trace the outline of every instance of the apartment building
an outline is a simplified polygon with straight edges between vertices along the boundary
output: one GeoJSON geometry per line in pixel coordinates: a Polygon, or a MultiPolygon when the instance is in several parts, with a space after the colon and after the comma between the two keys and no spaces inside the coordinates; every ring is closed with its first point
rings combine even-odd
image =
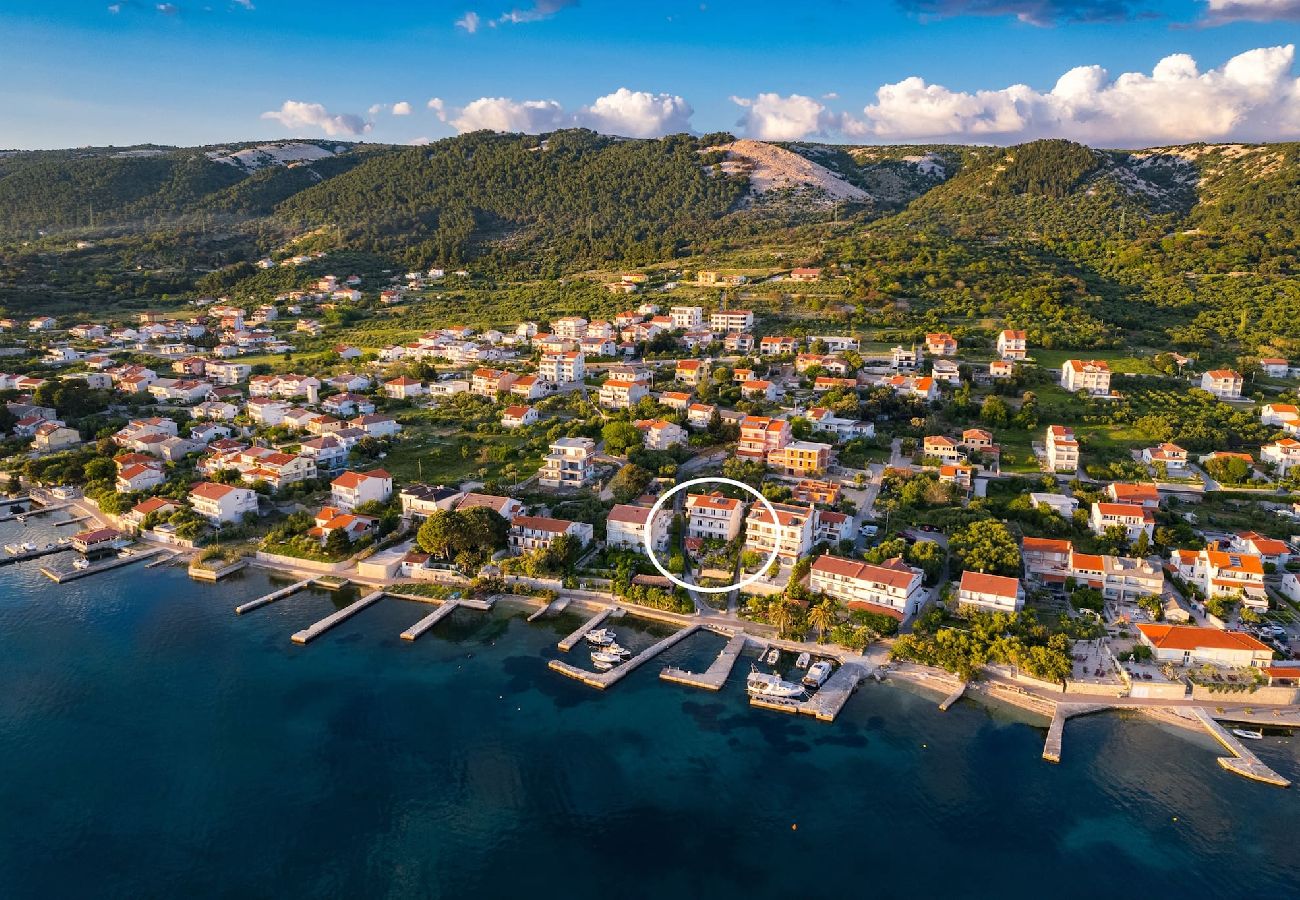
{"type": "Polygon", "coordinates": [[[582,353],[578,351],[568,351],[566,352],[552,353],[544,355],[540,361],[538,374],[545,381],[555,384],[565,384],[581,382],[585,377],[585,359],[582,353]]]}
{"type": "Polygon", "coordinates": [[[737,456],[750,459],[766,460],[771,453],[784,447],[791,441],[790,423],[784,419],[761,416],[747,416],[740,422],[740,432],[736,452],[737,456]]]}
{"type": "Polygon", "coordinates": [[[366,472],[344,472],[331,482],[331,499],[333,504],[345,511],[351,511],[358,506],[371,501],[386,502],[391,495],[393,484],[391,475],[383,469],[376,469],[366,472]]]}
{"type": "Polygon", "coordinates": [[[564,437],[551,443],[538,478],[539,483],[543,488],[558,489],[572,489],[581,487],[591,479],[593,459],[595,452],[595,443],[592,439],[583,437],[564,437]]]}
{"type": "Polygon", "coordinates": [[[692,494],[688,496],[685,505],[687,516],[687,537],[728,541],[734,538],[739,534],[744,518],[744,504],[741,500],[725,497],[721,493],[716,492],[709,494],[692,494]]]}
{"type": "Polygon", "coordinates": [[[613,507],[607,516],[606,543],[608,547],[644,552],[646,537],[649,533],[651,546],[658,552],[667,550],[669,526],[673,515],[668,508],[661,508],[652,520],[649,507],[619,504],[613,507]]]}
{"type": "Polygon", "coordinates": [[[593,528],[590,524],[546,517],[517,515],[512,520],[508,535],[508,541],[511,549],[516,553],[520,553],[549,548],[561,535],[569,535],[577,539],[584,546],[592,540],[593,528]]]}
{"type": "Polygon", "coordinates": [[[922,572],[905,564],[901,558],[894,558],[878,565],[823,554],[815,560],[810,571],[810,590],[839,600],[851,609],[858,608],[873,612],[880,612],[904,621],[916,614],[924,600],[922,572]]]}
{"type": "Polygon", "coordinates": [[[786,504],[772,504],[776,514],[775,520],[764,503],[753,503],[745,522],[745,549],[760,553],[764,558],[777,547],[777,558],[785,564],[792,564],[811,550],[814,540],[816,509],[811,506],[805,507],[786,504]]]}
{"type": "Polygon", "coordinates": [[[1096,396],[1106,396],[1110,394],[1111,373],[1107,363],[1099,360],[1084,361],[1071,359],[1063,362],[1061,384],[1070,392],[1084,392],[1096,396]]]}
{"type": "Polygon", "coordinates": [[[1102,502],[1092,504],[1089,520],[1089,529],[1099,536],[1104,535],[1107,529],[1116,526],[1122,527],[1129,542],[1137,541],[1143,532],[1151,539],[1154,530],[1155,520],[1152,511],[1139,504],[1102,502]]]}
{"type": "Polygon", "coordinates": [[[1071,428],[1059,425],[1048,426],[1046,434],[1046,453],[1048,468],[1054,472],[1076,472],[1079,466],[1079,446],[1071,428]]]}
{"type": "Polygon", "coordinates": [[[783,475],[799,477],[822,474],[830,464],[832,455],[832,448],[830,444],[806,441],[790,441],[785,446],[769,452],[766,461],[768,465],[783,475]]]}
{"type": "Polygon", "coordinates": [[[733,333],[747,332],[753,327],[754,317],[751,310],[731,310],[729,311],[719,311],[711,313],[709,320],[709,325],[712,330],[720,332],[733,333]]]}
{"type": "Polygon", "coordinates": [[[1023,588],[1019,579],[967,570],[963,572],[958,591],[958,601],[961,606],[972,606],[990,611],[1017,612],[1023,608],[1025,597],[1023,588]]]}
{"type": "Polygon", "coordinates": [[[999,333],[996,346],[997,352],[1001,360],[1025,360],[1027,353],[1026,332],[1022,330],[1004,330],[999,333]]]}
{"type": "Polygon", "coordinates": [[[1242,375],[1232,369],[1217,369],[1203,372],[1200,387],[1221,400],[1233,400],[1240,399],[1242,395],[1243,381],[1242,375]]]}

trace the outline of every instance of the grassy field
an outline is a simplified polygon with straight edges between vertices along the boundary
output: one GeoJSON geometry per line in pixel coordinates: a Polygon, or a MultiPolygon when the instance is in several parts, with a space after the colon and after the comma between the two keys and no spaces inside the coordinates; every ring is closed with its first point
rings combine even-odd
{"type": "MultiPolygon", "coordinates": [[[[1106,362],[1114,373],[1128,373],[1150,375],[1163,375],[1151,365],[1150,358],[1155,355],[1153,350],[1150,356],[1132,350],[1116,351],[1096,350],[1098,351],[1030,349],[1030,356],[1039,367],[1059,371],[1064,363],[1068,359],[1100,360],[1106,362]]],[[[1117,383],[1113,387],[1117,389],[1121,386],[1117,383]]]]}

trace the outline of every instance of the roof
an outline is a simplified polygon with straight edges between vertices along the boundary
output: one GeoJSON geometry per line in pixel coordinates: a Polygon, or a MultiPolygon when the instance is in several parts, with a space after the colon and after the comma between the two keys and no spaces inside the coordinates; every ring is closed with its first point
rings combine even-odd
{"type": "Polygon", "coordinates": [[[1021,547],[1023,552],[1044,552],[1069,553],[1072,547],[1070,540],[1029,537],[1023,537],[1021,547]]]}
{"type": "Polygon", "coordinates": [[[197,485],[190,492],[191,496],[195,496],[202,499],[215,500],[219,500],[232,492],[240,489],[233,486],[214,482],[205,482],[197,485]]]}
{"type": "Polygon", "coordinates": [[[1267,537],[1254,532],[1246,532],[1238,535],[1239,538],[1250,543],[1255,548],[1255,552],[1267,556],[1272,556],[1289,554],[1290,548],[1284,541],[1267,537]]]}
{"type": "Polygon", "coordinates": [[[607,520],[611,522],[619,522],[631,524],[644,525],[649,519],[650,508],[622,504],[613,506],[608,515],[607,520]]]}
{"type": "Polygon", "coordinates": [[[136,504],[133,508],[133,512],[143,515],[147,515],[169,506],[180,507],[176,502],[167,498],[159,497],[153,497],[136,504]]]}
{"type": "Polygon", "coordinates": [[[1217,380],[1238,380],[1243,377],[1233,370],[1227,369],[1208,370],[1205,374],[1210,377],[1217,380]]]}
{"type": "Polygon", "coordinates": [[[510,497],[476,493],[471,492],[467,494],[457,502],[455,509],[459,510],[477,507],[486,507],[500,513],[513,501],[510,497]]]}
{"type": "Polygon", "coordinates": [[[506,417],[521,418],[531,411],[531,407],[524,405],[513,405],[506,408],[503,415],[506,417]]]}
{"type": "Polygon", "coordinates": [[[1271,654],[1272,650],[1268,646],[1244,633],[1191,626],[1184,626],[1161,624],[1138,624],[1137,628],[1150,643],[1158,649],[1181,650],[1212,649],[1242,651],[1271,654]]]}
{"type": "Polygon", "coordinates": [[[392,475],[381,469],[376,469],[368,472],[345,472],[330,482],[334,486],[349,488],[356,487],[365,480],[372,479],[390,479],[392,475]]]}
{"type": "Polygon", "coordinates": [[[700,508],[730,511],[737,509],[741,504],[740,500],[725,497],[717,493],[712,494],[692,494],[688,496],[686,503],[688,509],[700,508]]]}
{"type": "Polygon", "coordinates": [[[960,590],[973,593],[988,594],[1010,598],[1014,598],[1018,595],[1020,586],[1018,579],[1014,578],[977,572],[968,570],[963,572],[960,584],[960,590]]]}
{"type": "Polygon", "coordinates": [[[567,520],[538,516],[515,516],[511,523],[513,528],[521,528],[558,534],[566,532],[573,523],[567,520]]]}
{"type": "Polygon", "coordinates": [[[1103,503],[1094,503],[1094,507],[1100,515],[1119,518],[1141,518],[1144,522],[1154,520],[1149,511],[1139,504],[1131,503],[1103,503]]]}
{"type": "Polygon", "coordinates": [[[823,554],[813,563],[812,572],[859,580],[864,580],[897,588],[906,589],[920,573],[900,563],[895,565],[877,565],[823,554]]]}

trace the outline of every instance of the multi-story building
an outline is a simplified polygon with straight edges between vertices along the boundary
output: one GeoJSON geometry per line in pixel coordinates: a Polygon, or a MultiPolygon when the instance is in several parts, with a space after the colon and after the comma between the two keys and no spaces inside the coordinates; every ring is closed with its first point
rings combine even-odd
{"type": "Polygon", "coordinates": [[[1026,358],[1027,351],[1026,332],[1022,330],[1002,330],[998,336],[996,349],[999,356],[1002,360],[1022,360],[1026,358]]]}
{"type": "Polygon", "coordinates": [[[1062,384],[1066,390],[1073,392],[1081,391],[1096,396],[1105,396],[1110,394],[1111,373],[1107,363],[1100,360],[1083,361],[1071,359],[1064,362],[1062,366],[1062,384]]]}
{"type": "Polygon", "coordinates": [[[716,406],[707,404],[693,403],[687,407],[687,423],[691,428],[700,429],[707,428],[714,414],[717,410],[716,406]]]}
{"type": "Polygon", "coordinates": [[[667,450],[675,446],[683,446],[687,443],[688,435],[685,429],[671,422],[660,419],[637,420],[634,424],[644,436],[645,448],[653,450],[667,450]]]}
{"type": "Polygon", "coordinates": [[[725,310],[711,313],[709,320],[709,325],[712,330],[721,332],[734,333],[748,332],[753,326],[754,318],[751,310],[725,310]]]}
{"type": "Polygon", "coordinates": [[[778,560],[790,565],[809,553],[813,545],[816,513],[814,506],[804,507],[787,504],[772,504],[776,514],[775,520],[764,503],[753,503],[745,522],[745,548],[760,554],[765,558],[776,546],[778,560]]]}
{"type": "Polygon", "coordinates": [[[392,476],[384,469],[375,469],[367,472],[345,472],[331,482],[331,497],[333,504],[346,511],[350,511],[363,504],[371,501],[386,502],[392,493],[392,476]]]}
{"type": "Polygon", "coordinates": [[[565,384],[581,382],[585,377],[585,359],[582,353],[577,350],[543,355],[539,365],[539,375],[543,380],[556,384],[565,384]]]}
{"type": "Polygon", "coordinates": [[[1046,453],[1048,468],[1054,472],[1076,472],[1079,466],[1079,445],[1072,430],[1065,426],[1053,425],[1048,427],[1046,434],[1046,453]]]}
{"type": "Polygon", "coordinates": [[[766,462],[771,467],[782,474],[789,476],[798,476],[817,475],[823,473],[831,462],[832,448],[830,444],[806,441],[792,441],[782,447],[768,453],[766,462]]]}
{"type": "Polygon", "coordinates": [[[556,320],[552,323],[554,335],[567,340],[575,341],[585,336],[587,330],[588,322],[585,318],[573,316],[574,317],[564,317],[556,320]]]}
{"type": "Polygon", "coordinates": [[[1019,579],[1008,577],[965,570],[959,584],[958,603],[992,611],[1013,612],[1019,611],[1024,605],[1024,591],[1019,579]]]}
{"type": "Polygon", "coordinates": [[[759,345],[760,353],[765,356],[792,354],[797,350],[798,340],[792,337],[778,336],[766,336],[760,339],[759,345]]]}
{"type": "Polygon", "coordinates": [[[1260,457],[1261,461],[1275,466],[1279,475],[1284,476],[1288,474],[1292,468],[1300,463],[1300,441],[1290,438],[1284,438],[1271,444],[1266,445],[1261,448],[1260,457]]]}
{"type": "Polygon", "coordinates": [[[1171,552],[1170,563],[1183,579],[1199,588],[1206,597],[1224,594],[1239,597],[1247,605],[1259,609],[1267,609],[1268,602],[1264,579],[1264,562],[1259,555],[1222,549],[1216,544],[1199,551],[1175,550],[1171,552]]]}
{"type": "Polygon", "coordinates": [[[584,437],[564,437],[551,443],[538,476],[538,482],[543,488],[560,489],[568,489],[579,488],[588,482],[592,475],[592,465],[595,452],[595,443],[592,439],[584,437]]]}
{"type": "Polygon", "coordinates": [[[1242,395],[1243,381],[1243,376],[1234,370],[1226,369],[1207,370],[1202,376],[1200,388],[1223,400],[1231,400],[1240,399],[1242,395]]]}
{"type": "Polygon", "coordinates": [[[577,539],[582,546],[592,541],[593,527],[589,524],[546,517],[518,515],[512,519],[508,537],[509,545],[514,552],[520,553],[549,548],[555,540],[564,535],[569,535],[577,539]]]}
{"type": "Polygon", "coordinates": [[[189,494],[190,503],[196,513],[210,522],[216,524],[239,521],[245,513],[258,513],[258,495],[253,491],[246,488],[212,482],[204,482],[194,487],[189,494]]]}
{"type": "Polygon", "coordinates": [[[1123,528],[1128,541],[1133,542],[1138,540],[1140,535],[1144,533],[1151,539],[1154,530],[1155,520],[1152,511],[1139,504],[1106,502],[1092,504],[1089,520],[1090,529],[1099,536],[1104,535],[1108,528],[1119,526],[1123,528]]]}
{"type": "Polygon", "coordinates": [[[502,427],[513,429],[533,424],[538,421],[538,411],[532,407],[524,405],[511,405],[504,410],[501,421],[502,427]]]}
{"type": "Polygon", "coordinates": [[[675,371],[675,380],[693,386],[697,386],[707,379],[709,372],[709,365],[707,360],[688,359],[690,360],[681,360],[677,363],[675,371]]]}
{"type": "Polygon", "coordinates": [[[1245,633],[1192,626],[1141,623],[1136,626],[1143,643],[1152,648],[1156,662],[1171,662],[1177,665],[1196,665],[1205,664],[1224,667],[1269,667],[1273,660],[1273,649],[1245,633]]]}
{"type": "Polygon", "coordinates": [[[789,443],[791,434],[789,421],[783,419],[760,416],[747,416],[740,422],[740,433],[736,451],[736,455],[744,458],[766,460],[771,453],[784,447],[789,443]]]}
{"type": "Polygon", "coordinates": [[[616,378],[611,376],[601,385],[598,396],[599,405],[607,408],[622,409],[630,408],[649,395],[645,382],[621,378],[616,378]]]}
{"type": "Polygon", "coordinates": [[[874,612],[881,612],[904,621],[917,613],[924,599],[922,572],[905,564],[899,557],[878,565],[823,554],[813,563],[810,573],[810,590],[838,599],[851,609],[859,608],[874,612]]]}
{"type": "Polygon", "coordinates": [[[723,496],[720,492],[708,494],[695,494],[689,495],[685,504],[687,516],[687,537],[728,541],[734,538],[739,534],[744,518],[744,504],[739,500],[723,496]]]}
{"type": "Polygon", "coordinates": [[[926,352],[932,356],[950,356],[956,354],[958,347],[956,339],[949,333],[944,332],[940,333],[927,333],[925,337],[926,352]]]}
{"type": "Polygon", "coordinates": [[[508,391],[515,382],[518,376],[514,373],[508,371],[490,368],[478,368],[472,373],[470,391],[475,394],[491,398],[495,398],[499,392],[508,391]]]}
{"type": "Polygon", "coordinates": [[[703,323],[703,308],[695,306],[672,306],[669,311],[669,316],[674,329],[690,331],[699,329],[703,323]]]}
{"type": "Polygon", "coordinates": [[[965,461],[966,455],[955,440],[943,435],[929,435],[924,437],[922,447],[923,457],[936,459],[943,463],[952,464],[965,461]]]}
{"type": "Polygon", "coordinates": [[[610,547],[644,552],[646,535],[650,534],[650,543],[655,550],[661,552],[667,549],[669,525],[673,516],[667,508],[661,508],[652,520],[650,515],[651,509],[647,507],[620,504],[613,507],[607,517],[606,544],[610,547]]]}

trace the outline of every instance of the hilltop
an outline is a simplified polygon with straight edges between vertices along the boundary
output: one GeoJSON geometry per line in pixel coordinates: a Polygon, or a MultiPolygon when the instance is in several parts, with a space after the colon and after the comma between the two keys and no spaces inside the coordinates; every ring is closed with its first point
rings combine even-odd
{"type": "Polygon", "coordinates": [[[523,282],[622,267],[751,265],[761,260],[845,264],[847,299],[862,325],[913,326],[999,316],[1026,326],[1048,346],[1118,346],[1140,331],[1145,339],[1196,344],[1250,340],[1300,341],[1300,298],[1292,285],[1300,204],[1300,152],[1295,144],[1202,144],[1120,152],[1051,139],[1010,147],[840,145],[760,142],[722,134],[631,140],[572,129],[541,136],[477,132],[417,147],[300,140],[184,148],[152,146],[3,153],[0,158],[0,301],[14,312],[45,305],[74,309],[122,302],[159,303],[209,292],[273,290],[278,284],[251,266],[259,258],[322,250],[361,253],[379,269],[464,266],[500,282],[523,282]]]}

